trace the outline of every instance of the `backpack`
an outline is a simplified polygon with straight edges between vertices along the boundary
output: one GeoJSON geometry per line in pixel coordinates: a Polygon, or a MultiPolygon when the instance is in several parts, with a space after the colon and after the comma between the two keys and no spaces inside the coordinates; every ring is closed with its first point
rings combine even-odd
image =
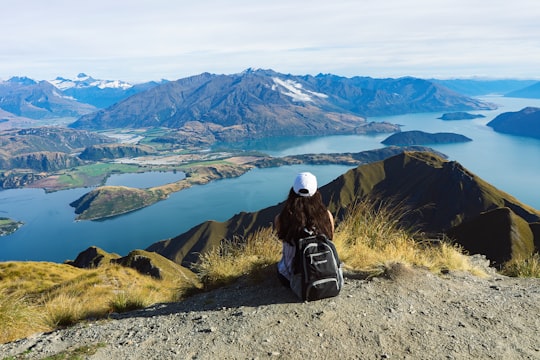
{"type": "Polygon", "coordinates": [[[315,235],[311,232],[307,232],[311,235],[298,240],[294,262],[294,269],[292,278],[290,284],[293,291],[298,297],[304,301],[310,301],[337,296],[342,288],[343,282],[343,275],[340,261],[335,247],[331,240],[324,234],[315,235]]]}

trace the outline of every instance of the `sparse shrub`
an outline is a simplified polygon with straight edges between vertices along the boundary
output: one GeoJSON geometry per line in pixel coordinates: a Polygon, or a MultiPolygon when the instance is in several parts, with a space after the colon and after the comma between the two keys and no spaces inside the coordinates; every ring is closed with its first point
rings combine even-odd
{"type": "Polygon", "coordinates": [[[72,325],[84,318],[85,312],[85,306],[84,295],[67,292],[61,292],[55,296],[45,298],[43,306],[44,308],[45,324],[52,328],[67,326],[72,325]]]}
{"type": "Polygon", "coordinates": [[[501,273],[507,276],[518,277],[533,277],[540,278],[540,253],[537,252],[530,256],[526,258],[517,257],[511,260],[504,264],[501,273]]]}
{"type": "Polygon", "coordinates": [[[121,313],[135,310],[143,308],[149,304],[146,299],[138,294],[128,293],[124,291],[119,291],[109,302],[109,306],[113,312],[121,313]]]}

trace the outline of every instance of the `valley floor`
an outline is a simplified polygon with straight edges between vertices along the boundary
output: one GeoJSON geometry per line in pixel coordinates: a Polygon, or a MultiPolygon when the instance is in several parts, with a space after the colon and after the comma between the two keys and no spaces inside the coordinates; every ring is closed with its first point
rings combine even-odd
{"type": "Polygon", "coordinates": [[[292,359],[308,358],[319,359],[335,358],[350,359],[540,359],[540,318],[540,279],[520,279],[504,277],[491,271],[488,278],[480,278],[467,274],[453,272],[440,276],[421,270],[397,265],[389,269],[387,276],[367,281],[348,273],[343,291],[338,297],[307,303],[298,302],[289,290],[281,286],[271,271],[257,282],[241,280],[230,286],[196,295],[182,302],[158,305],[135,312],[111,316],[111,320],[85,323],[71,328],[33,336],[16,342],[0,345],[0,358],[38,359],[87,346],[91,350],[83,356],[89,359],[227,359],[283,358],[292,359]]]}

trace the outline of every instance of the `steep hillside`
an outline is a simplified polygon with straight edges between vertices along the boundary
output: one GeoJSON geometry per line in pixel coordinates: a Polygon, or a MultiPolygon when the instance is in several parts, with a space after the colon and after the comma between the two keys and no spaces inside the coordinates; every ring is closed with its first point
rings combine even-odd
{"type": "MultiPolygon", "coordinates": [[[[445,160],[435,154],[420,152],[405,152],[385,160],[361,166],[349,171],[320,189],[323,198],[339,222],[347,208],[363,197],[378,199],[384,203],[395,203],[405,210],[404,214],[396,220],[407,226],[413,226],[420,230],[437,236],[465,222],[476,221],[482,213],[499,208],[507,208],[530,227],[530,223],[540,222],[540,212],[521,203],[510,195],[500,191],[468,171],[458,163],[445,160]]],[[[159,253],[178,263],[188,266],[197,259],[197,255],[216,245],[223,239],[231,239],[235,236],[242,236],[264,226],[271,226],[274,217],[280,210],[280,204],[252,213],[241,213],[224,222],[207,221],[174,238],[153,244],[147,249],[159,253]]],[[[455,240],[464,246],[472,241],[483,246],[477,251],[487,256],[495,263],[500,263],[514,256],[531,253],[534,249],[534,238],[530,229],[523,232],[517,231],[513,221],[509,221],[498,239],[482,239],[458,236],[455,240]],[[492,251],[495,247],[499,248],[506,238],[506,251],[492,251]],[[523,243],[517,247],[517,242],[523,243]]],[[[284,198],[288,190],[284,188],[284,198]]]]}
{"type": "Polygon", "coordinates": [[[69,168],[81,165],[83,162],[77,157],[61,152],[34,152],[14,156],[6,159],[0,158],[0,169],[29,169],[40,172],[46,172],[69,168]]]}
{"type": "Polygon", "coordinates": [[[92,160],[96,161],[104,159],[114,159],[128,157],[137,157],[156,153],[155,149],[149,146],[130,144],[100,144],[87,147],[79,154],[79,158],[86,160],[92,160]]]}
{"type": "Polygon", "coordinates": [[[409,78],[396,79],[346,78],[332,75],[304,76],[285,75],[269,70],[248,70],[242,73],[230,75],[217,75],[206,73],[167,83],[135,95],[105,110],[83,116],[70,126],[75,128],[90,129],[155,127],[160,126],[179,129],[180,135],[186,138],[193,133],[206,132],[205,138],[213,137],[213,141],[234,141],[240,138],[252,138],[283,135],[307,135],[393,132],[399,130],[396,125],[366,122],[365,116],[399,114],[412,112],[483,109],[490,109],[496,106],[466,97],[424,80],[409,78]]]}
{"type": "Polygon", "coordinates": [[[40,127],[36,128],[16,129],[0,131],[0,156],[13,156],[28,153],[45,151],[52,152],[61,152],[70,153],[84,148],[91,145],[109,143],[114,142],[114,139],[101,135],[85,131],[66,128],[54,127],[40,127]]]}

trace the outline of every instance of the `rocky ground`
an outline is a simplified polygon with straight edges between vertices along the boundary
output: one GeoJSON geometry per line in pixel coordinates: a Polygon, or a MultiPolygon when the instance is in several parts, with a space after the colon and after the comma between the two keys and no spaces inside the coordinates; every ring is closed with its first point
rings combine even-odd
{"type": "Polygon", "coordinates": [[[540,359],[540,279],[520,279],[504,277],[491,271],[485,279],[457,271],[438,276],[424,270],[397,265],[390,268],[384,277],[367,280],[349,273],[343,291],[338,297],[308,303],[299,302],[289,290],[281,286],[272,273],[257,281],[241,280],[230,286],[193,296],[183,302],[158,305],[126,314],[113,314],[110,320],[84,323],[74,327],[34,336],[11,343],[0,345],[0,358],[38,359],[87,346],[91,350],[79,358],[92,359],[261,359],[270,358],[299,359],[303,358],[322,359],[540,359]]]}

